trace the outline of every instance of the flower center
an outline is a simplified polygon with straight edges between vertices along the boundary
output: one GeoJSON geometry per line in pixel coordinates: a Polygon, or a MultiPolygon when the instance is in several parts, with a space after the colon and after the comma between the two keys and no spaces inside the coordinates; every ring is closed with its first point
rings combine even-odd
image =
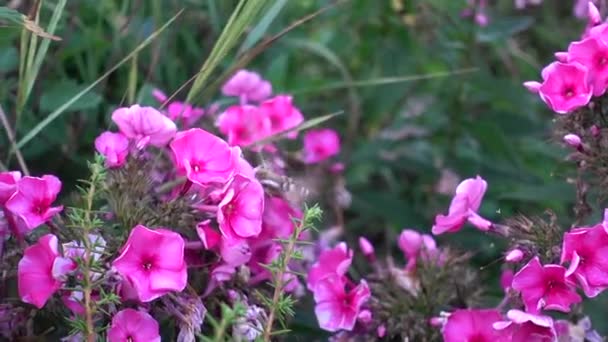
{"type": "Polygon", "coordinates": [[[152,260],[148,259],[144,259],[141,264],[141,267],[146,271],[152,270],[153,264],[152,260]]]}
{"type": "Polygon", "coordinates": [[[128,342],[134,342],[134,339],[130,336],[128,336],[126,340],[128,342]]]}
{"type": "Polygon", "coordinates": [[[574,96],[574,87],[570,86],[566,86],[564,90],[564,96],[568,98],[574,96]]]}

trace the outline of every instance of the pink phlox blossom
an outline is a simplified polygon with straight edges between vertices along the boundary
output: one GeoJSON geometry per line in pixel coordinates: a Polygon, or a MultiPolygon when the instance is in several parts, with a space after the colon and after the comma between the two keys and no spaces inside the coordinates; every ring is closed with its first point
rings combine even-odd
{"type": "Polygon", "coordinates": [[[261,101],[272,95],[272,85],[258,74],[254,72],[242,69],[236,72],[222,87],[222,93],[226,96],[230,96],[239,97],[241,101],[241,104],[245,104],[249,101],[261,101]]]}
{"type": "Polygon", "coordinates": [[[50,220],[57,214],[63,210],[63,206],[52,207],[51,205],[56,199],[61,189],[62,183],[57,177],[50,175],[45,175],[41,177],[33,177],[27,176],[20,179],[17,184],[17,190],[6,203],[6,208],[12,213],[22,219],[25,226],[26,231],[32,230],[50,220]]]}
{"type": "Polygon", "coordinates": [[[356,287],[347,278],[334,274],[319,281],[314,291],[315,309],[315,313],[320,327],[325,330],[333,332],[340,330],[345,330],[349,331],[353,329],[362,307],[371,296],[370,290],[365,280],[362,280],[356,287]]]}
{"type": "Polygon", "coordinates": [[[304,136],[303,159],[305,163],[310,164],[318,163],[326,160],[338,154],[341,148],[339,136],[337,132],[331,129],[316,129],[305,132],[304,136]]]}
{"type": "Polygon", "coordinates": [[[121,133],[115,133],[107,131],[97,137],[95,141],[95,147],[97,151],[105,157],[105,164],[107,167],[114,168],[122,166],[126,161],[129,151],[129,141],[127,137],[121,133]]]}
{"type": "Polygon", "coordinates": [[[317,262],[309,270],[307,278],[307,288],[312,291],[314,291],[319,282],[326,278],[336,275],[341,277],[345,275],[352,262],[353,256],[353,251],[349,249],[345,242],[340,242],[332,249],[325,250],[320,254],[317,262]]]}
{"type": "Polygon", "coordinates": [[[134,141],[137,148],[142,149],[149,144],[158,147],[164,147],[175,135],[177,131],[177,127],[173,121],[152,107],[142,107],[138,105],[134,105],[130,107],[124,107],[116,109],[112,114],[112,119],[116,124],[122,134],[134,141]]]}
{"type": "Polygon", "coordinates": [[[447,317],[447,321],[443,327],[442,332],[443,338],[445,342],[459,342],[468,341],[483,342],[508,341],[505,337],[505,332],[494,329],[493,324],[503,320],[499,312],[493,309],[460,309],[453,312],[447,317]]]}
{"type": "Polygon", "coordinates": [[[145,312],[128,308],[120,311],[114,315],[107,333],[108,342],[160,342],[161,340],[159,324],[151,315],[145,312]]]}

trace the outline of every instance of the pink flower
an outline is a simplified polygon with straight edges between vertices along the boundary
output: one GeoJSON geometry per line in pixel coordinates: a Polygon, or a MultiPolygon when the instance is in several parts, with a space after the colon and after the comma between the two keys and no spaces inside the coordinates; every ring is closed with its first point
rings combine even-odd
{"type": "Polygon", "coordinates": [[[263,218],[263,233],[272,238],[280,238],[285,239],[290,237],[295,229],[294,220],[302,218],[302,212],[299,210],[294,208],[286,201],[283,198],[275,196],[276,197],[266,197],[263,218]]]}
{"type": "Polygon", "coordinates": [[[588,69],[589,75],[589,81],[592,85],[594,96],[600,96],[605,92],[608,80],[608,44],[604,41],[596,37],[589,37],[581,41],[570,43],[568,50],[568,62],[577,62],[588,69]]]}
{"type": "Polygon", "coordinates": [[[500,341],[504,333],[493,328],[494,323],[503,320],[500,314],[497,310],[487,309],[461,309],[455,311],[449,315],[442,331],[443,338],[445,342],[461,342],[465,341],[476,342],[489,342],[500,341]]]}
{"type": "Polygon", "coordinates": [[[146,312],[134,310],[129,308],[120,311],[113,316],[111,324],[107,334],[108,342],[161,342],[161,337],[159,331],[159,324],[155,319],[146,312]]]}
{"type": "Polygon", "coordinates": [[[4,206],[10,197],[16,192],[17,188],[17,184],[21,177],[21,172],[17,171],[9,171],[7,172],[0,172],[0,206],[4,206]]]}
{"type": "Polygon", "coordinates": [[[425,234],[423,235],[414,230],[406,229],[400,233],[398,243],[399,247],[403,252],[407,259],[406,270],[410,272],[415,270],[418,258],[421,256],[427,260],[438,254],[437,246],[433,238],[429,235],[425,234]]]}
{"type": "Polygon", "coordinates": [[[601,223],[593,227],[577,228],[572,230],[564,235],[561,259],[561,263],[570,262],[570,265],[565,276],[574,276],[588,297],[594,297],[607,288],[608,288],[608,234],[601,223]]]}
{"type": "Polygon", "coordinates": [[[447,216],[441,214],[436,216],[435,220],[435,224],[432,228],[433,234],[438,235],[447,232],[456,232],[460,230],[467,220],[472,224],[482,231],[486,231],[491,228],[492,223],[478,215],[477,212],[487,188],[487,182],[479,176],[475,178],[470,178],[461,182],[456,189],[456,193],[449,207],[449,212],[447,216]]]}
{"type": "Polygon", "coordinates": [[[371,296],[370,290],[365,280],[361,280],[360,284],[351,290],[346,289],[350,286],[345,279],[337,275],[333,275],[320,281],[314,291],[315,308],[315,312],[320,328],[333,332],[340,330],[345,330],[349,331],[353,329],[362,306],[371,296]]]}
{"type": "Polygon", "coordinates": [[[106,166],[112,168],[121,166],[125,163],[129,150],[129,141],[127,137],[121,133],[115,133],[106,131],[96,138],[95,145],[96,150],[105,157],[105,162],[106,166]]]}
{"type": "Polygon", "coordinates": [[[516,248],[511,250],[506,254],[505,259],[505,261],[511,263],[516,263],[522,260],[524,256],[524,253],[519,249],[516,248]]]}
{"type": "Polygon", "coordinates": [[[249,100],[254,101],[261,101],[269,97],[272,93],[272,85],[267,81],[262,79],[259,74],[242,69],[236,72],[222,87],[222,93],[226,96],[231,96],[240,97],[243,105],[249,100]]]}
{"type": "Polygon", "coordinates": [[[580,137],[578,135],[574,134],[568,134],[563,137],[564,142],[570,146],[578,150],[580,150],[582,146],[582,142],[580,137]]]}
{"type": "MultiPolygon", "coordinates": [[[[182,120],[185,126],[189,127],[196,123],[199,118],[205,114],[205,110],[203,108],[195,107],[189,103],[177,101],[172,101],[168,103],[166,113],[169,118],[175,121],[179,119],[182,120]]],[[[167,95],[162,91],[158,89],[154,89],[152,92],[152,96],[161,104],[163,104],[169,99],[167,95]]]]}
{"type": "Polygon", "coordinates": [[[551,264],[542,266],[537,256],[513,276],[512,289],[520,292],[527,312],[535,314],[539,313],[541,309],[554,310],[565,312],[570,312],[570,305],[581,302],[581,298],[575,291],[572,285],[566,278],[566,269],[562,266],[551,264]]]}
{"type": "Polygon", "coordinates": [[[236,165],[236,157],[241,152],[230,148],[226,142],[220,138],[210,133],[198,128],[194,128],[186,131],[179,132],[169,146],[173,152],[174,162],[178,173],[186,175],[189,181],[199,185],[206,185],[212,183],[225,183],[232,178],[236,165]]]}
{"type": "Polygon", "coordinates": [[[40,178],[27,176],[18,181],[17,191],[6,203],[6,208],[23,220],[27,230],[31,230],[46,222],[63,209],[63,206],[51,207],[61,189],[61,182],[57,177],[50,175],[45,175],[40,178]]]}
{"type": "Polygon", "coordinates": [[[343,276],[346,274],[352,262],[353,254],[352,250],[349,250],[345,242],[341,242],[332,249],[326,250],[320,254],[317,262],[309,269],[307,280],[307,288],[313,292],[320,282],[325,279],[334,275],[343,276]]]}
{"type": "Polygon", "coordinates": [[[24,302],[34,305],[39,309],[43,307],[48,299],[61,287],[65,274],[75,269],[76,265],[73,261],[60,256],[58,248],[58,240],[56,235],[48,234],[41,237],[36,244],[31,246],[26,249],[23,256],[18,265],[18,287],[19,295],[24,302]]]}
{"type": "Polygon", "coordinates": [[[253,237],[259,235],[262,229],[262,218],[264,210],[264,190],[259,182],[255,178],[251,179],[244,177],[239,174],[234,177],[223,198],[218,206],[217,219],[220,229],[225,237],[232,237],[235,235],[241,238],[253,237]]]}
{"type": "Polygon", "coordinates": [[[220,254],[225,264],[232,267],[237,267],[245,264],[251,260],[252,254],[251,249],[246,239],[238,238],[225,238],[225,237],[221,239],[219,249],[220,247],[220,254]]]}
{"type": "Polygon", "coordinates": [[[370,241],[364,237],[359,237],[359,246],[362,252],[370,262],[375,260],[375,255],[374,248],[370,241]]]}
{"type": "Polygon", "coordinates": [[[227,136],[228,143],[233,146],[248,146],[264,138],[268,137],[271,133],[271,123],[269,117],[264,114],[259,108],[251,105],[236,105],[227,108],[224,113],[219,116],[217,124],[220,132],[227,136]]]}
{"type": "MultiPolygon", "coordinates": [[[[260,111],[270,120],[270,130],[272,134],[280,133],[296,127],[304,121],[304,118],[300,111],[292,103],[292,97],[288,95],[278,95],[271,99],[264,101],[260,106],[260,111]]],[[[292,132],[287,135],[288,138],[294,138],[297,136],[297,132],[292,132]]]]}
{"type": "Polygon", "coordinates": [[[166,229],[151,230],[141,225],[133,228],[117,259],[113,261],[113,266],[123,278],[127,280],[137,293],[140,302],[149,302],[172,291],[182,291],[187,283],[187,272],[184,260],[184,240],[179,234],[166,229]]]}
{"type": "Polygon", "coordinates": [[[513,280],[514,274],[513,270],[509,269],[506,269],[502,271],[500,278],[500,284],[504,292],[507,293],[511,288],[513,280]]]}
{"type": "Polygon", "coordinates": [[[221,240],[221,236],[216,230],[212,228],[210,224],[210,220],[206,220],[196,225],[196,231],[199,238],[202,242],[205,249],[212,249],[219,244],[220,240],[221,240]]]}
{"type": "Polygon", "coordinates": [[[311,164],[318,163],[338,154],[340,151],[340,139],[336,131],[329,129],[318,129],[316,130],[310,130],[304,134],[304,163],[311,164]]]}
{"type": "Polygon", "coordinates": [[[174,122],[152,107],[141,107],[137,104],[130,107],[123,107],[116,110],[112,113],[112,119],[117,125],[121,133],[125,135],[128,139],[133,139],[138,149],[142,149],[149,144],[159,147],[165,146],[176,134],[177,128],[174,122]]]}
{"type": "Polygon", "coordinates": [[[542,71],[543,83],[533,82],[527,82],[523,84],[532,92],[538,92],[542,100],[554,111],[560,114],[566,114],[576,109],[588,104],[590,99],[593,94],[593,86],[589,81],[589,72],[587,68],[579,63],[575,62],[567,63],[557,62],[553,62],[542,71]]]}
{"type": "Polygon", "coordinates": [[[542,316],[531,314],[518,310],[508,310],[507,315],[508,321],[494,322],[493,327],[497,330],[504,331],[505,335],[509,335],[508,342],[527,342],[531,341],[536,342],[552,342],[556,340],[556,332],[554,327],[554,323],[552,318],[548,316],[542,316]]]}

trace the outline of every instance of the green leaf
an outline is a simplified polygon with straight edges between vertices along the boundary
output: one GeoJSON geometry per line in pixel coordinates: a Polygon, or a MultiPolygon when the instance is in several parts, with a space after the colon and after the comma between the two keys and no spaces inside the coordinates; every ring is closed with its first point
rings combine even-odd
{"type": "Polygon", "coordinates": [[[490,25],[480,29],[477,34],[477,41],[482,42],[492,42],[508,38],[529,28],[534,22],[534,18],[526,16],[522,16],[520,17],[509,17],[497,18],[490,23],[490,25]]]}
{"type": "Polygon", "coordinates": [[[89,85],[84,89],[73,96],[70,100],[66,102],[49,115],[37,125],[28,132],[17,144],[17,148],[21,148],[37,135],[49,124],[66,111],[71,105],[77,101],[122,65],[131,59],[136,54],[148,45],[162,32],[172,23],[173,23],[183,11],[180,11],[133,50],[125,57],[95,81],[89,85]]]}
{"type": "MultiPolygon", "coordinates": [[[[85,89],[86,85],[78,85],[75,81],[67,79],[47,87],[45,87],[46,91],[42,95],[40,101],[40,109],[46,112],[50,112],[59,107],[70,100],[74,93],[78,93],[85,89]]],[[[65,108],[65,112],[71,112],[92,109],[99,105],[103,98],[98,94],[92,91],[85,94],[76,101],[72,102],[71,105],[65,108]]]]}
{"type": "Polygon", "coordinates": [[[276,18],[283,8],[287,3],[287,0],[276,0],[272,6],[267,10],[265,15],[260,19],[258,23],[248,35],[239,49],[239,53],[247,50],[254,46],[258,41],[262,39],[265,34],[272,23],[276,18]]]}
{"type": "Polygon", "coordinates": [[[19,59],[17,49],[13,47],[6,48],[2,48],[0,51],[0,72],[4,73],[16,70],[18,63],[19,59]]]}

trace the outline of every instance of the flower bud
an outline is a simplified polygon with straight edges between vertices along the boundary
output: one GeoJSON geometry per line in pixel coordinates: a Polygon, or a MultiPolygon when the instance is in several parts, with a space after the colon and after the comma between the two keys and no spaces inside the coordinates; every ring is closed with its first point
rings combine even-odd
{"type": "Polygon", "coordinates": [[[566,52],[558,52],[554,53],[555,58],[560,62],[567,63],[568,61],[568,53],[566,52]]]}
{"type": "Polygon", "coordinates": [[[563,141],[570,146],[580,151],[582,150],[582,143],[581,139],[578,135],[574,134],[568,134],[563,137],[563,141]]]}
{"type": "Polygon", "coordinates": [[[507,253],[505,257],[505,261],[511,263],[516,263],[522,260],[524,255],[522,251],[519,249],[513,249],[507,253]]]}
{"type": "Polygon", "coordinates": [[[359,246],[362,252],[365,256],[370,262],[374,262],[376,258],[374,248],[370,241],[368,240],[364,237],[360,237],[359,240],[359,246]]]}

